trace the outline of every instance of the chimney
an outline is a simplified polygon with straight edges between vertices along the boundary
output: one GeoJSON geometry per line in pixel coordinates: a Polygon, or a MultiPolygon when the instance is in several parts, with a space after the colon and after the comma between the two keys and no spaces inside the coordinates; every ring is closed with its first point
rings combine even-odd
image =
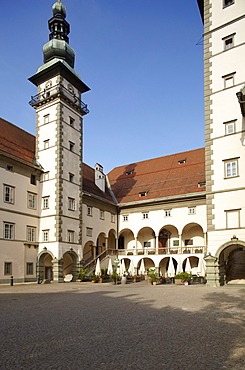
{"type": "Polygon", "coordinates": [[[105,192],[105,176],[103,172],[103,168],[100,164],[96,163],[95,168],[95,184],[98,188],[104,192],[105,192]]]}

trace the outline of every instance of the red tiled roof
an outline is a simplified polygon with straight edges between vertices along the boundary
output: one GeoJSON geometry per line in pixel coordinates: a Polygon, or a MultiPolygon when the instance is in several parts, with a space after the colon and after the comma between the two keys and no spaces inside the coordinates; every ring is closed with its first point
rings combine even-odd
{"type": "Polygon", "coordinates": [[[111,195],[107,186],[105,192],[101,191],[95,184],[95,170],[89,166],[87,164],[83,163],[83,190],[94,195],[98,196],[103,199],[107,200],[114,203],[113,199],[111,195]]]}
{"type": "Polygon", "coordinates": [[[34,136],[14,125],[4,119],[0,118],[0,153],[14,159],[22,162],[29,165],[34,166],[36,165],[35,160],[35,136],[34,136]]]}
{"type": "Polygon", "coordinates": [[[205,187],[199,187],[198,184],[205,181],[205,149],[201,148],[194,150],[175,154],[167,156],[130,164],[123,166],[114,168],[108,175],[112,189],[119,203],[125,203],[165,197],[175,196],[201,192],[205,191],[205,187]],[[146,192],[146,196],[139,196],[140,192],[146,192]],[[179,164],[184,159],[185,163],[179,164]]]}

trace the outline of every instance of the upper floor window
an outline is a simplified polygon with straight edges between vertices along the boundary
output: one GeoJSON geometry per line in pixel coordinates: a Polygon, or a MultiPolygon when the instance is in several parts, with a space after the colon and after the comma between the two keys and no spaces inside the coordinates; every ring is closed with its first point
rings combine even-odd
{"type": "Polygon", "coordinates": [[[104,211],[102,210],[100,210],[100,219],[104,220],[104,211]]]}
{"type": "Polygon", "coordinates": [[[43,199],[43,209],[48,209],[49,207],[49,197],[45,197],[41,198],[43,199]]]}
{"type": "Polygon", "coordinates": [[[6,168],[7,170],[13,172],[13,166],[11,165],[7,165],[6,168]]]}
{"type": "Polygon", "coordinates": [[[92,207],[91,206],[87,206],[87,214],[88,216],[92,216],[92,207]]]}
{"type": "Polygon", "coordinates": [[[170,217],[171,215],[171,210],[165,210],[165,217],[170,217]]]}
{"type": "Polygon", "coordinates": [[[28,191],[27,196],[28,198],[27,207],[32,209],[36,209],[36,203],[37,195],[32,193],[29,193],[28,191]]]}
{"type": "Polygon", "coordinates": [[[196,214],[196,207],[189,207],[188,209],[188,213],[189,215],[193,215],[196,214]]]}
{"type": "Polygon", "coordinates": [[[178,161],[178,164],[182,164],[186,163],[186,159],[182,159],[178,161]]]}
{"type": "Polygon", "coordinates": [[[193,245],[193,239],[185,239],[184,244],[186,245],[184,246],[193,245]]]}
{"type": "Polygon", "coordinates": [[[48,140],[44,140],[44,149],[48,149],[49,147],[49,138],[48,140]]]}
{"type": "Polygon", "coordinates": [[[141,192],[139,194],[140,197],[143,197],[147,195],[148,191],[149,190],[141,192]]]}
{"type": "Polygon", "coordinates": [[[115,214],[111,214],[111,222],[114,223],[115,221],[115,214]]]}
{"type": "Polygon", "coordinates": [[[224,50],[226,50],[230,49],[234,47],[234,36],[235,34],[228,36],[224,38],[223,37],[224,45],[224,50]]]}
{"type": "Polygon", "coordinates": [[[226,160],[224,161],[225,169],[225,178],[229,178],[238,176],[238,158],[234,158],[236,159],[226,160]]]}
{"type": "Polygon", "coordinates": [[[131,170],[126,171],[126,175],[129,175],[133,174],[134,170],[133,169],[131,170]]]}
{"type": "Polygon", "coordinates": [[[149,219],[149,213],[147,212],[148,213],[143,213],[143,215],[142,213],[143,219],[149,219]]]}
{"type": "Polygon", "coordinates": [[[70,182],[74,182],[74,174],[70,173],[69,174],[69,180],[70,182]]]}
{"type": "Polygon", "coordinates": [[[69,123],[71,127],[75,127],[74,126],[75,119],[71,117],[69,117],[69,123]]]}
{"type": "Polygon", "coordinates": [[[92,230],[94,229],[87,227],[86,230],[86,234],[88,237],[92,237],[92,230]]]}
{"type": "Polygon", "coordinates": [[[75,209],[75,199],[73,198],[68,197],[68,209],[74,211],[75,209]]]}
{"type": "Polygon", "coordinates": [[[30,182],[32,185],[36,185],[36,176],[31,174],[30,182]]]}
{"type": "Polygon", "coordinates": [[[123,221],[128,221],[128,215],[123,215],[123,221]]]}
{"type": "Polygon", "coordinates": [[[36,240],[36,229],[35,227],[27,226],[27,241],[31,242],[35,242],[36,240]]]}
{"type": "Polygon", "coordinates": [[[49,122],[50,115],[48,114],[46,115],[44,115],[44,124],[50,123],[49,122]]]}
{"type": "Polygon", "coordinates": [[[226,7],[231,5],[234,4],[234,0],[223,0],[223,6],[226,7]]]}
{"type": "Polygon", "coordinates": [[[74,243],[74,239],[75,233],[73,230],[68,230],[68,242],[73,243],[74,243]]]}
{"type": "Polygon", "coordinates": [[[229,121],[231,122],[226,122],[224,123],[225,127],[225,135],[229,135],[235,133],[235,121],[229,121]]]}
{"type": "Polygon", "coordinates": [[[48,242],[49,240],[49,230],[43,230],[43,242],[48,242]]]}
{"type": "Polygon", "coordinates": [[[11,223],[4,222],[4,239],[14,240],[14,225],[15,224],[11,223]]]}
{"type": "Polygon", "coordinates": [[[231,73],[227,75],[223,76],[222,77],[224,81],[224,88],[228,88],[234,86],[235,82],[235,72],[231,73]]]}
{"type": "Polygon", "coordinates": [[[74,146],[75,144],[73,142],[69,141],[69,150],[73,152],[74,150],[74,146]]]}
{"type": "Polygon", "coordinates": [[[14,202],[14,187],[8,185],[4,185],[4,202],[13,204],[14,202]]]}

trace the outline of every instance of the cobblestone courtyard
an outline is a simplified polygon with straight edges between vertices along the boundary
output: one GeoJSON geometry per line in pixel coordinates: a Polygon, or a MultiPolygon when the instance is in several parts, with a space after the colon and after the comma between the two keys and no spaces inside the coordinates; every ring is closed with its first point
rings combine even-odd
{"type": "Polygon", "coordinates": [[[204,286],[186,286],[164,285],[152,286],[144,282],[134,284],[122,285],[82,283],[71,283],[61,284],[0,286],[1,337],[0,342],[1,359],[0,369],[105,369],[109,370],[116,369],[237,369],[245,369],[245,308],[244,287],[209,288],[204,286]]]}

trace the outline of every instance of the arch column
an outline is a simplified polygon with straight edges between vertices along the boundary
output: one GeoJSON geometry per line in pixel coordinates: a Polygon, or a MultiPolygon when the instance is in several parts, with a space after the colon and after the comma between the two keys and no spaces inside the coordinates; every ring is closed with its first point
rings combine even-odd
{"type": "Polygon", "coordinates": [[[107,251],[108,247],[108,237],[105,237],[105,248],[107,251]]]}
{"type": "Polygon", "coordinates": [[[182,254],[182,234],[179,234],[179,249],[182,254]]]}
{"type": "Polygon", "coordinates": [[[137,255],[138,247],[138,237],[135,237],[135,247],[136,253],[137,255]]]}
{"type": "Polygon", "coordinates": [[[204,253],[207,253],[207,232],[204,232],[204,253]]]}
{"type": "Polygon", "coordinates": [[[59,259],[55,258],[52,260],[53,268],[53,281],[58,283],[63,282],[64,282],[63,271],[63,265],[64,261],[63,259],[59,259]]]}
{"type": "Polygon", "coordinates": [[[158,254],[158,249],[159,237],[157,236],[155,236],[155,246],[156,254],[158,254]]]}
{"type": "Polygon", "coordinates": [[[220,286],[219,281],[219,273],[218,260],[217,258],[212,256],[209,254],[208,256],[204,257],[204,258],[206,262],[206,274],[207,284],[205,285],[212,287],[216,287],[220,286]]]}

